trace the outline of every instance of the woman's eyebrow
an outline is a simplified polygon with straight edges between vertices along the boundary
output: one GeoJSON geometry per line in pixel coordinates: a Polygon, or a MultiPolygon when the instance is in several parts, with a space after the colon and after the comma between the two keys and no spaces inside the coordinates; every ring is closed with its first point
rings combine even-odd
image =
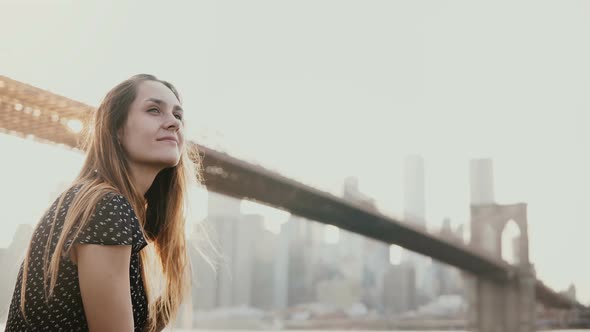
{"type": "MultiPolygon", "coordinates": [[[[153,98],[148,98],[144,101],[147,102],[151,102],[155,103],[159,105],[167,105],[167,103],[161,99],[155,98],[151,97],[153,98]]],[[[179,105],[175,105],[173,109],[173,110],[177,110],[183,113],[184,112],[181,106],[179,105]]]]}

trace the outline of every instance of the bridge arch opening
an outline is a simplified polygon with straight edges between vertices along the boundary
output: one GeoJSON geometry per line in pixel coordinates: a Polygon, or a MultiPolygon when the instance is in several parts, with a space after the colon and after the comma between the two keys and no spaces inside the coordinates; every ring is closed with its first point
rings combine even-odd
{"type": "Polygon", "coordinates": [[[518,225],[515,221],[511,219],[506,224],[502,231],[501,240],[502,249],[501,247],[501,256],[503,260],[510,264],[519,264],[520,239],[521,233],[520,229],[518,225]]]}

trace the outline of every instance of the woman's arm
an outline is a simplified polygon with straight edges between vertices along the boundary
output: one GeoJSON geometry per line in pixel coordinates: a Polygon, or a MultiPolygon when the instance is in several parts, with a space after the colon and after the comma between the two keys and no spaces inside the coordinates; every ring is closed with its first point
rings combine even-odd
{"type": "Polygon", "coordinates": [[[131,250],[131,245],[110,245],[106,246],[94,244],[76,244],[74,256],[78,266],[79,284],[89,331],[93,332],[112,331],[133,332],[134,324],[130,290],[129,274],[131,250]]]}

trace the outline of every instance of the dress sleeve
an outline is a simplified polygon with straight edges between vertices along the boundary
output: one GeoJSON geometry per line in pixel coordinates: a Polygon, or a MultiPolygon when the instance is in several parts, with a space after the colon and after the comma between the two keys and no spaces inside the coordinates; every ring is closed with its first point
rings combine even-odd
{"type": "Polygon", "coordinates": [[[114,245],[131,245],[134,252],[141,250],[147,243],[144,238],[141,231],[141,226],[128,200],[120,194],[113,193],[104,196],[99,202],[94,212],[74,241],[74,243],[85,244],[114,245]]]}

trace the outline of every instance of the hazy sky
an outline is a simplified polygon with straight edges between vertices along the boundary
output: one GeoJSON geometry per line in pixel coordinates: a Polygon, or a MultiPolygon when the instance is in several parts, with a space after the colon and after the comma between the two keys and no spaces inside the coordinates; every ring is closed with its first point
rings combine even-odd
{"type": "MultiPolygon", "coordinates": [[[[589,1],[275,1],[97,2],[93,4],[74,2],[3,1],[0,5],[0,74],[97,106],[109,87],[138,72],[152,73],[174,83],[184,96],[189,137],[338,195],[345,176],[357,175],[362,191],[376,198],[380,209],[398,217],[403,209],[403,157],[411,152],[422,155],[426,161],[427,213],[429,226],[436,228],[447,215],[455,225],[468,221],[470,158],[490,157],[495,160],[496,198],[500,203],[529,202],[531,253],[539,277],[556,289],[564,289],[573,281],[583,302],[590,302],[590,266],[582,262],[590,234],[590,134],[586,128],[590,118],[590,13],[589,1]]],[[[14,173],[31,180],[31,172],[67,178],[73,170],[59,170],[58,154],[76,165],[78,157],[47,149],[46,163],[38,164],[40,155],[32,155],[33,145],[0,135],[0,147],[10,165],[2,162],[4,183],[14,184],[0,187],[0,196],[9,212],[19,195],[14,173]]]]}

